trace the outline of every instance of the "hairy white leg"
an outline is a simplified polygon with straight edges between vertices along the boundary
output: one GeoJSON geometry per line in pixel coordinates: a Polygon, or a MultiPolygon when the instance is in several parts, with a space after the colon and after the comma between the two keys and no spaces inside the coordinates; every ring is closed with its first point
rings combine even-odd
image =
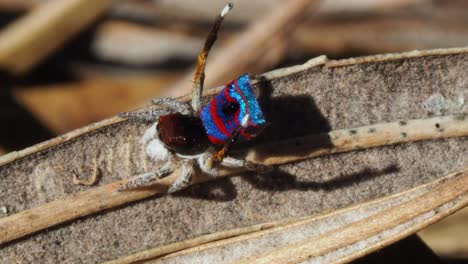
{"type": "Polygon", "coordinates": [[[176,112],[178,112],[185,115],[189,115],[192,114],[192,110],[190,105],[184,102],[181,102],[172,98],[157,98],[152,100],[153,105],[159,105],[164,106],[176,112]]]}
{"type": "Polygon", "coordinates": [[[119,117],[126,118],[126,119],[142,121],[147,122],[151,122],[158,121],[159,117],[165,115],[169,114],[172,112],[165,109],[146,109],[148,110],[141,111],[129,112],[125,112],[119,113],[119,117]]]}
{"type": "Polygon", "coordinates": [[[172,173],[172,165],[170,161],[168,161],[161,167],[155,171],[150,172],[141,174],[137,176],[136,177],[136,178],[125,184],[120,187],[119,187],[118,191],[122,191],[124,190],[143,187],[152,185],[152,184],[155,180],[163,178],[167,176],[171,173],[172,173]]]}
{"type": "Polygon", "coordinates": [[[255,171],[261,173],[265,173],[270,171],[273,169],[269,166],[267,166],[250,162],[243,159],[238,159],[228,156],[226,157],[225,157],[221,163],[222,166],[234,168],[244,168],[250,171],[255,171]]]}
{"type": "Polygon", "coordinates": [[[168,193],[173,193],[185,188],[191,183],[192,178],[194,171],[194,161],[192,160],[184,160],[182,163],[181,173],[179,177],[176,180],[170,187],[168,190],[168,193]]]}
{"type": "Polygon", "coordinates": [[[246,161],[242,159],[238,159],[228,156],[226,158],[225,156],[221,163],[221,165],[228,167],[238,168],[241,167],[245,167],[246,161]]]}
{"type": "Polygon", "coordinates": [[[199,157],[198,156],[197,160],[200,170],[204,173],[210,175],[208,176],[216,177],[218,174],[217,168],[212,165],[211,159],[213,154],[211,151],[208,151],[204,153],[199,157]]]}

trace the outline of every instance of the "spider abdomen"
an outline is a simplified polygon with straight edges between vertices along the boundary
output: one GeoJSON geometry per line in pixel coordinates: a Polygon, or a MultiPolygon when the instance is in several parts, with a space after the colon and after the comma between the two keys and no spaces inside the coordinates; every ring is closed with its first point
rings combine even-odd
{"type": "Polygon", "coordinates": [[[249,139],[259,133],[266,123],[260,106],[257,100],[248,74],[245,74],[227,84],[223,90],[213,97],[211,101],[201,111],[200,115],[208,137],[211,142],[216,145],[220,145],[224,144],[230,140],[235,132],[240,129],[240,134],[241,138],[249,139]],[[247,127],[241,128],[242,121],[248,115],[251,117],[247,127]]]}
{"type": "Polygon", "coordinates": [[[177,113],[161,116],[158,123],[157,128],[160,140],[165,144],[167,148],[184,155],[192,155],[201,153],[207,149],[209,145],[209,141],[206,135],[206,133],[200,118],[181,114],[182,113],[177,113]]]}

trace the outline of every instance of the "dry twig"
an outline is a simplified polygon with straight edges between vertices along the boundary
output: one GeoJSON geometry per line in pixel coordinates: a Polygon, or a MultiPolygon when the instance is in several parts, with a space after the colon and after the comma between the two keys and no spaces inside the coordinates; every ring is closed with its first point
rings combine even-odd
{"type": "Polygon", "coordinates": [[[22,74],[26,72],[52,52],[58,48],[71,37],[90,24],[104,11],[111,5],[112,1],[108,0],[95,1],[91,0],[69,0],[65,1],[49,1],[35,9],[29,14],[9,25],[0,35],[0,67],[15,75],[22,74]]]}

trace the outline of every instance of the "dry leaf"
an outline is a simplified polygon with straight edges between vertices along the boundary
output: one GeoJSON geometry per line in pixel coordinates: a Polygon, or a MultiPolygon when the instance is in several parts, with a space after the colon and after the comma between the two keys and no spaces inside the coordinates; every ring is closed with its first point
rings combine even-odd
{"type": "MultiPolygon", "coordinates": [[[[151,247],[161,246],[215,232],[288,218],[317,215],[413,188],[468,166],[467,137],[402,144],[317,158],[282,166],[269,175],[245,175],[197,185],[172,196],[160,196],[65,224],[1,246],[0,258],[5,262],[20,261],[44,262],[47,258],[66,262],[97,262],[109,260],[151,247]]],[[[286,74],[256,85],[262,92],[261,100],[268,119],[273,124],[256,143],[273,141],[327,131],[393,121],[425,118],[436,115],[466,114],[468,54],[466,48],[425,52],[417,52],[340,61],[327,62],[324,66],[306,67],[280,71],[286,74]]],[[[154,168],[156,164],[147,161],[138,141],[146,125],[127,122],[117,123],[111,119],[27,150],[10,154],[0,159],[0,191],[1,206],[8,206],[10,217],[23,210],[35,207],[91,188],[73,185],[72,174],[89,175],[95,158],[101,173],[101,185],[154,168]]],[[[102,201],[96,200],[87,202],[96,204],[95,213],[105,208],[99,208],[102,201]]],[[[0,224],[0,234],[9,230],[0,224]]]]}

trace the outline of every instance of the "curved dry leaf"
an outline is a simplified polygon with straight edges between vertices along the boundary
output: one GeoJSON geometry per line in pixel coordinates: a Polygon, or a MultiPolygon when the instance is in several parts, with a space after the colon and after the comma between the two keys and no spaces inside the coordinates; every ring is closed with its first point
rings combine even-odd
{"type": "MultiPolygon", "coordinates": [[[[59,259],[65,262],[96,262],[113,259],[150,247],[161,246],[215,232],[288,218],[314,215],[403,191],[431,181],[467,166],[467,138],[457,138],[410,143],[316,158],[281,166],[270,175],[246,175],[193,186],[175,195],[157,197],[57,227],[1,246],[0,258],[5,261],[59,259]]],[[[274,72],[265,75],[267,80],[256,85],[262,92],[261,99],[271,126],[257,143],[274,141],[322,132],[400,120],[427,118],[433,115],[451,115],[466,112],[468,54],[466,49],[452,49],[427,53],[423,52],[355,60],[344,65],[339,62],[326,63],[325,67],[309,65],[274,72]]],[[[96,158],[102,178],[99,189],[114,181],[154,168],[156,164],[147,161],[143,149],[137,142],[146,125],[121,121],[115,117],[71,133],[21,152],[15,152],[0,159],[1,205],[9,207],[10,215],[1,220],[18,215],[24,210],[93,192],[94,188],[72,185],[72,173],[86,174],[96,158]]],[[[80,215],[86,215],[107,209],[106,204],[113,196],[94,196],[93,200],[88,200],[85,205],[92,204],[94,209],[80,215]]],[[[143,191],[131,195],[146,197],[143,191]]],[[[0,231],[5,232],[8,227],[0,224],[0,231]]],[[[81,211],[80,206],[69,210],[81,211]]]]}
{"type": "Polygon", "coordinates": [[[463,171],[448,175],[442,178],[397,194],[322,215],[264,224],[236,230],[231,230],[205,236],[187,241],[172,244],[131,255],[127,257],[107,262],[105,264],[116,264],[133,263],[144,260],[154,263],[221,263],[228,259],[233,263],[296,263],[307,260],[312,263],[337,263],[348,262],[400,239],[452,213],[468,204],[468,167],[463,171]]]}

